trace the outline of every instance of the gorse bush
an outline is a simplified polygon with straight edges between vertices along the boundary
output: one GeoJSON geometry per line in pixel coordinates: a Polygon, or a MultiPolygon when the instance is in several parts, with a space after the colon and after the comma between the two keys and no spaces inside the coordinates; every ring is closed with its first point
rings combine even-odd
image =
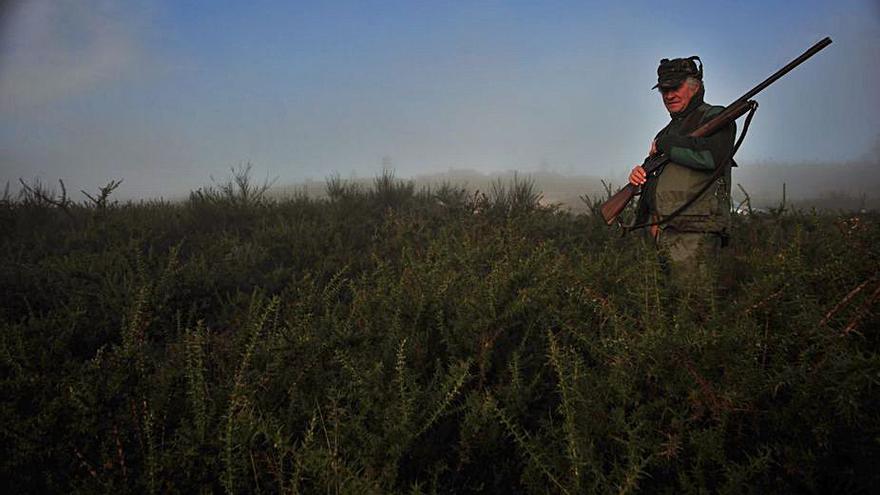
{"type": "Polygon", "coordinates": [[[0,202],[4,256],[0,265],[0,402],[0,477],[9,492],[286,493],[788,493],[869,492],[878,481],[880,410],[877,314],[880,231],[877,214],[838,215],[798,212],[736,217],[735,243],[709,277],[684,288],[669,285],[653,249],[637,235],[622,237],[593,215],[576,216],[539,203],[533,184],[521,178],[474,196],[450,184],[420,190],[386,172],[369,188],[359,188],[336,177],[327,181],[327,199],[268,200],[252,183],[197,193],[186,203],[115,204],[96,215],[97,202],[65,207],[32,196],[0,202]]]}
{"type": "Polygon", "coordinates": [[[190,193],[190,202],[196,204],[207,204],[220,205],[224,207],[246,207],[263,204],[268,201],[267,193],[277,179],[270,181],[266,179],[261,184],[254,181],[252,173],[252,163],[231,168],[232,177],[214,185],[200,188],[190,193]]]}
{"type": "Polygon", "coordinates": [[[542,196],[536,189],[534,181],[528,178],[522,179],[515,173],[509,183],[505,184],[501,179],[497,179],[491,184],[490,193],[488,199],[493,208],[500,210],[507,213],[521,213],[531,211],[538,207],[542,196]]]}

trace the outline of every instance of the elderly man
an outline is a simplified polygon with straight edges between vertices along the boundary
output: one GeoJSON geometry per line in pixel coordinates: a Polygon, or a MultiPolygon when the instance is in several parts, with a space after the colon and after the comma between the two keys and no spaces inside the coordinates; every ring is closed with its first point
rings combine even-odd
{"type": "Polygon", "coordinates": [[[661,255],[675,274],[689,274],[702,265],[702,260],[717,254],[726,243],[729,229],[730,211],[730,167],[734,165],[730,155],[735,139],[735,122],[706,137],[689,137],[690,133],[722,111],[723,107],[710,105],[704,102],[703,69],[700,59],[695,57],[661,60],[658,70],[658,83],[653,88],[659,88],[663,102],[671,117],[671,122],[657,134],[651,145],[650,153],[663,152],[670,160],[657,177],[647,182],[645,170],[640,166],[634,167],[629,177],[630,184],[643,187],[635,222],[648,225],[650,234],[661,251],[661,255]],[[712,185],[706,183],[714,178],[716,167],[724,167],[712,185]],[[680,213],[674,213],[687,204],[680,213]]]}

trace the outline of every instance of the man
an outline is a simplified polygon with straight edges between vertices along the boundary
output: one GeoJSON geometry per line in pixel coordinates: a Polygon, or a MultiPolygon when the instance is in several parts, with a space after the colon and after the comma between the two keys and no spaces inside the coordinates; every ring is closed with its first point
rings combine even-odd
{"type": "Polygon", "coordinates": [[[695,57],[661,60],[658,70],[658,83],[653,88],[659,88],[663,102],[671,117],[670,123],[657,134],[651,145],[650,154],[662,152],[670,159],[658,176],[648,181],[644,169],[640,166],[634,167],[629,177],[630,184],[643,186],[635,223],[648,225],[650,234],[674,274],[690,274],[700,267],[704,258],[715,256],[725,244],[729,231],[730,209],[730,166],[735,166],[730,156],[735,136],[735,122],[706,137],[688,137],[690,133],[722,111],[724,107],[707,105],[703,100],[704,92],[702,62],[695,57]],[[712,180],[717,167],[723,168],[716,179],[712,180]]]}

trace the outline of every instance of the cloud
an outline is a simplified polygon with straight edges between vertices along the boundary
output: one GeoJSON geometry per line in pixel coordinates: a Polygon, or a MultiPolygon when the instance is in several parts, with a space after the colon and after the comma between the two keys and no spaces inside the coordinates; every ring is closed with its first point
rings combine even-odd
{"type": "Polygon", "coordinates": [[[123,11],[116,2],[96,1],[89,2],[64,0],[30,0],[25,2],[13,2],[3,14],[4,35],[0,40],[0,110],[22,109],[54,102],[118,79],[137,64],[142,55],[137,39],[138,25],[137,10],[123,11]]]}

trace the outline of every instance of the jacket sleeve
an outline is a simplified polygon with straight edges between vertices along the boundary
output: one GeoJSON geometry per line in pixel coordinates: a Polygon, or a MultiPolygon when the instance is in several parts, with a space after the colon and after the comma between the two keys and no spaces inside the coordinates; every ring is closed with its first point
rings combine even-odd
{"type": "Polygon", "coordinates": [[[707,137],[674,136],[664,135],[657,139],[657,149],[668,156],[670,160],[683,166],[697,170],[714,170],[719,162],[727,157],[733,148],[736,131],[735,121],[707,137]]]}

